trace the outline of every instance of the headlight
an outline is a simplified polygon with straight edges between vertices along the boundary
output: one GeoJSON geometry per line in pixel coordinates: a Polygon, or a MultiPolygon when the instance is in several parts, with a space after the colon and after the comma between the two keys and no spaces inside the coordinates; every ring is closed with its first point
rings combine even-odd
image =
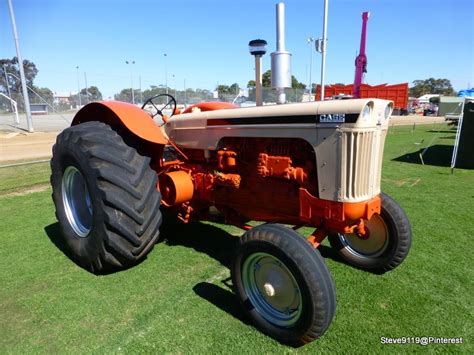
{"type": "Polygon", "coordinates": [[[362,112],[362,118],[364,121],[368,121],[370,117],[371,111],[372,109],[370,105],[369,104],[365,106],[362,112]]]}
{"type": "Polygon", "coordinates": [[[390,116],[393,110],[393,106],[394,105],[390,104],[386,106],[384,114],[385,119],[388,119],[390,116]]]}

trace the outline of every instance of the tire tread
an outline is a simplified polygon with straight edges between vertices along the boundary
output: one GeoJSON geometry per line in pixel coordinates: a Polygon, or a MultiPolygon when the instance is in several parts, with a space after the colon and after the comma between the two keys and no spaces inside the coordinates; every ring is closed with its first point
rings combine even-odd
{"type": "Polygon", "coordinates": [[[256,320],[245,306],[245,301],[242,297],[239,284],[237,268],[239,268],[239,257],[235,259],[232,269],[232,275],[234,286],[244,309],[260,329],[264,332],[282,342],[294,346],[300,346],[319,338],[328,328],[334,316],[336,305],[336,295],[333,279],[325,264],[324,260],[316,249],[315,251],[308,242],[292,229],[278,224],[265,224],[254,228],[244,234],[240,239],[237,254],[241,253],[243,248],[252,243],[262,243],[266,245],[273,245],[285,253],[299,270],[305,270],[300,273],[305,279],[311,293],[317,293],[322,297],[311,297],[312,307],[314,314],[309,327],[295,332],[278,332],[278,334],[256,320]]]}
{"type": "MultiPolygon", "coordinates": [[[[91,260],[91,255],[79,257],[79,263],[93,272],[113,271],[129,267],[140,261],[152,248],[159,236],[159,228],[162,220],[160,208],[161,195],[157,189],[157,174],[150,168],[150,158],[139,154],[137,150],[126,141],[110,126],[101,122],[91,121],[68,128],[59,135],[53,149],[53,157],[51,161],[52,170],[59,166],[58,157],[66,151],[76,151],[88,159],[90,168],[101,203],[101,212],[103,216],[99,227],[103,232],[103,241],[101,249],[91,260]]],[[[50,181],[55,181],[54,170],[50,181]]],[[[57,209],[60,201],[55,203],[57,209]]]]}

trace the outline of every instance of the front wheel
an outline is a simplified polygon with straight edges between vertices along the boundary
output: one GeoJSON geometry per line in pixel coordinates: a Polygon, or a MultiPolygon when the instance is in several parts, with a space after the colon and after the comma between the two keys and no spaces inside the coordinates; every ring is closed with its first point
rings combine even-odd
{"type": "Polygon", "coordinates": [[[412,237],[410,222],[404,211],[396,201],[387,194],[383,193],[381,195],[382,204],[380,215],[376,214],[369,220],[364,222],[368,231],[368,238],[362,238],[354,234],[337,234],[329,236],[329,241],[331,245],[347,263],[359,268],[379,273],[383,273],[391,270],[401,264],[406,257],[410,249],[412,237]]]}
{"type": "Polygon", "coordinates": [[[254,228],[244,234],[240,241],[236,256],[231,269],[235,291],[243,307],[244,311],[254,323],[258,329],[279,341],[294,346],[299,346],[312,341],[319,337],[327,330],[335,313],[336,299],[334,283],[330,274],[319,251],[313,249],[307,241],[294,231],[284,226],[272,224],[266,224],[254,228]]]}

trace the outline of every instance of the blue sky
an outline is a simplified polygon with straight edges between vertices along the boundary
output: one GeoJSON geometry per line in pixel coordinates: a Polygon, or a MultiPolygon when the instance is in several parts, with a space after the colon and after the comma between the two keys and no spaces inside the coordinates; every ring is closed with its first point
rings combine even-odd
{"type": "MultiPolygon", "coordinates": [[[[242,0],[238,1],[142,0],[131,1],[121,0],[13,0],[23,57],[33,61],[40,71],[34,84],[60,92],[77,91],[76,65],[80,68],[81,87],[84,87],[84,71],[89,85],[97,85],[106,98],[130,86],[130,69],[125,60],[133,60],[134,87],[138,88],[138,78],[141,77],[142,88],[165,83],[165,52],[169,87],[183,88],[186,79],[186,87],[214,89],[217,83],[230,85],[235,82],[244,87],[254,76],[254,60],[248,53],[248,40],[262,38],[268,41],[268,51],[263,60],[263,70],[270,69],[270,53],[275,50],[275,0],[242,0]]],[[[474,0],[329,0],[328,40],[326,83],[352,83],[354,74],[354,58],[359,47],[362,11],[371,11],[368,26],[368,71],[365,81],[370,84],[410,82],[431,77],[450,79],[457,91],[474,84],[474,0]]],[[[292,54],[292,72],[301,82],[308,83],[309,76],[310,48],[306,41],[309,36],[318,37],[322,34],[323,0],[286,0],[286,47],[292,54]]],[[[0,1],[0,58],[13,57],[15,52],[7,1],[0,1]]],[[[319,82],[321,55],[313,51],[313,82],[319,82]]]]}

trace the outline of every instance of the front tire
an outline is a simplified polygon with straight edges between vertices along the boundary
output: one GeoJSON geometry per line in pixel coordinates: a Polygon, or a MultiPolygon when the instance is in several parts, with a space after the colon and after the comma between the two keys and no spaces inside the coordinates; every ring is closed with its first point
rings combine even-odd
{"type": "Polygon", "coordinates": [[[283,343],[294,346],[300,346],[310,342],[321,336],[327,330],[335,313],[336,299],[334,283],[330,274],[319,251],[313,249],[307,241],[294,231],[284,226],[272,224],[266,224],[254,228],[244,234],[240,242],[231,270],[235,291],[245,312],[259,330],[283,343]]]}
{"type": "Polygon", "coordinates": [[[346,262],[358,268],[363,269],[377,273],[384,273],[393,269],[402,263],[410,250],[412,237],[411,225],[405,212],[395,200],[385,193],[381,193],[381,215],[376,214],[368,221],[364,221],[369,232],[369,238],[363,239],[354,234],[338,234],[329,236],[329,241],[332,246],[346,262]]]}
{"type": "Polygon", "coordinates": [[[149,166],[150,158],[142,155],[133,147],[127,144],[122,137],[109,126],[103,123],[93,121],[70,127],[59,135],[53,149],[53,157],[51,161],[53,196],[57,217],[62,233],[61,237],[71,256],[80,266],[94,273],[104,273],[116,271],[130,267],[141,261],[152,248],[159,236],[159,227],[163,218],[159,209],[161,197],[156,188],[157,175],[149,166]]]}

